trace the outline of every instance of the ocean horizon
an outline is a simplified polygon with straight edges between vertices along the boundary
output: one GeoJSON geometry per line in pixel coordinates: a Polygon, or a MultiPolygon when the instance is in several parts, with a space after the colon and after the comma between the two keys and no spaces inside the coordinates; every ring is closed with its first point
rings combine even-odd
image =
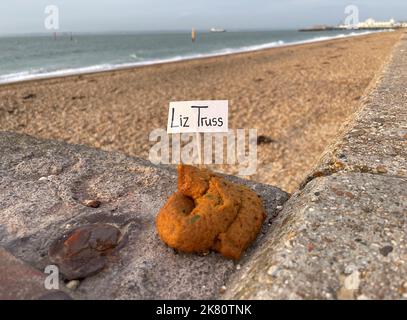
{"type": "Polygon", "coordinates": [[[161,32],[146,32],[76,33],[60,32],[54,40],[53,34],[21,35],[10,35],[0,37],[0,84],[11,83],[30,80],[63,76],[99,72],[148,65],[232,54],[237,53],[255,51],[264,49],[364,35],[381,31],[369,31],[343,30],[315,32],[299,32],[295,30],[253,31],[234,31],[221,33],[201,32],[198,29],[196,42],[192,42],[190,33],[183,31],[161,32]]]}

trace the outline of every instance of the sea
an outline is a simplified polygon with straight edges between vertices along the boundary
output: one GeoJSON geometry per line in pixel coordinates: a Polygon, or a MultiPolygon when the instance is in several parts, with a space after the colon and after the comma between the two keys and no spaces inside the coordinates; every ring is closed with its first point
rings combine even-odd
{"type": "Polygon", "coordinates": [[[302,32],[291,30],[277,30],[273,31],[239,31],[218,33],[197,31],[196,41],[192,43],[191,32],[170,32],[86,34],[57,33],[56,38],[54,34],[5,36],[0,37],[0,83],[9,83],[27,80],[110,70],[169,62],[246,52],[276,47],[363,35],[372,32],[368,31],[346,30],[334,31],[302,32]]]}

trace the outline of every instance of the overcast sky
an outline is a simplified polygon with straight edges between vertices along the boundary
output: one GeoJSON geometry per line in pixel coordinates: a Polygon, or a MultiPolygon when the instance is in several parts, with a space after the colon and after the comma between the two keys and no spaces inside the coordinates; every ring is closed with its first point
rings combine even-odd
{"type": "Polygon", "coordinates": [[[58,5],[60,12],[60,30],[77,32],[120,31],[173,30],[186,30],[194,27],[198,29],[207,29],[213,27],[220,27],[230,29],[280,29],[295,28],[318,24],[337,24],[345,18],[344,8],[351,3],[359,7],[361,20],[372,17],[378,20],[387,20],[393,17],[397,20],[407,20],[407,0],[357,0],[351,1],[331,0],[160,0],[0,0],[0,34],[17,33],[30,33],[45,32],[44,23],[45,15],[44,10],[47,5],[58,5]]]}

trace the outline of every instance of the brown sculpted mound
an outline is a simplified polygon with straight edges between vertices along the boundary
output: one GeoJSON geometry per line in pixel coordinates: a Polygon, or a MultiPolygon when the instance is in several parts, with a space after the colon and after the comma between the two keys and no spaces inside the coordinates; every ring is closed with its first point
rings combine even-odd
{"type": "Polygon", "coordinates": [[[178,166],[178,191],[172,195],[157,216],[156,223],[158,232],[162,240],[171,247],[183,252],[194,253],[205,253],[213,249],[228,258],[239,259],[243,251],[256,239],[266,215],[260,198],[251,190],[243,186],[235,184],[207,170],[202,170],[191,166],[182,165],[178,166]]]}

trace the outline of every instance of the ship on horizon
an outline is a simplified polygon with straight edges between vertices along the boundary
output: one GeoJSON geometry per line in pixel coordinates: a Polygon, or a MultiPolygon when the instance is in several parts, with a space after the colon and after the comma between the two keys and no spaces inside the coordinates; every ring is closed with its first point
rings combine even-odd
{"type": "Polygon", "coordinates": [[[212,28],[211,27],[210,32],[215,33],[222,33],[226,32],[226,30],[222,28],[212,28]]]}

